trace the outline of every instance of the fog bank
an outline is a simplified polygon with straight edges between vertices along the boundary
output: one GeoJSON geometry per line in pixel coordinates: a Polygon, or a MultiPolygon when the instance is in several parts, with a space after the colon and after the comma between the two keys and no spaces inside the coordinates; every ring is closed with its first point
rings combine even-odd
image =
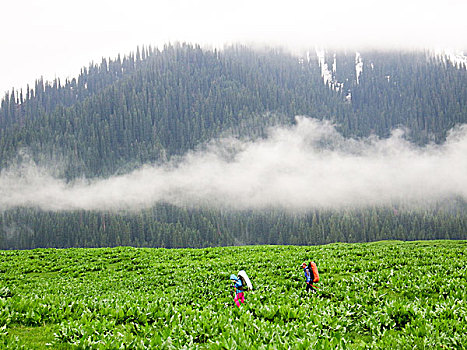
{"type": "Polygon", "coordinates": [[[451,131],[445,143],[441,145],[430,145],[420,148],[403,139],[403,131],[395,130],[389,139],[373,137],[362,139],[348,139],[339,134],[331,123],[297,116],[297,124],[287,127],[283,126],[270,129],[267,138],[249,141],[227,138],[213,141],[201,150],[190,152],[181,159],[161,166],[147,165],[127,174],[103,179],[82,179],[69,183],[56,177],[45,167],[29,163],[25,163],[0,171],[0,211],[16,207],[31,207],[56,211],[79,210],[133,211],[143,209],[164,202],[179,206],[242,209],[282,208],[287,210],[300,211],[316,208],[338,208],[350,206],[389,205],[400,202],[416,205],[424,205],[455,196],[467,200],[467,124],[463,125],[451,131]]]}

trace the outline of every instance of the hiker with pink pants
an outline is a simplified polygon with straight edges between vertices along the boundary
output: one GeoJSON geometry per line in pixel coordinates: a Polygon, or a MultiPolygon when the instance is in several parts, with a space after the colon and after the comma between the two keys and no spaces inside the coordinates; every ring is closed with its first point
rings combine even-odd
{"type": "Polygon", "coordinates": [[[244,303],[245,300],[244,295],[244,287],[241,278],[237,277],[236,275],[232,274],[230,277],[230,279],[233,283],[232,287],[234,290],[235,297],[234,298],[235,303],[239,308],[241,303],[239,302],[244,303]]]}

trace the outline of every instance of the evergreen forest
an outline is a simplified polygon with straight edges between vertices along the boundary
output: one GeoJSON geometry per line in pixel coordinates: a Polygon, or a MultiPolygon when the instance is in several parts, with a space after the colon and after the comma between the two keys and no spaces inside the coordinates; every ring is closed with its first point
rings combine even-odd
{"type": "MultiPolygon", "coordinates": [[[[250,139],[264,137],[267,127],[275,125],[294,125],[296,115],[332,121],[344,137],[360,138],[372,135],[386,139],[396,127],[407,129],[406,137],[416,145],[439,144],[444,142],[450,130],[467,122],[467,67],[427,51],[398,51],[326,52],[321,58],[313,51],[299,55],[274,48],[253,49],[242,45],[210,50],[191,44],[177,43],[158,48],[140,47],[129,55],[107,58],[83,68],[79,76],[65,81],[37,79],[33,87],[6,92],[0,104],[0,174],[11,166],[27,161],[52,167],[56,176],[67,181],[83,178],[99,179],[129,172],[146,164],[163,164],[223,135],[250,139]],[[360,69],[355,66],[362,57],[360,69]]],[[[200,247],[255,244],[279,244],[310,245],[337,242],[365,242],[381,240],[467,239],[467,204],[463,198],[452,198],[433,207],[415,208],[403,205],[340,209],[316,208],[300,213],[285,212],[278,209],[236,211],[178,206],[160,202],[153,207],[135,212],[87,211],[49,211],[33,207],[0,208],[0,249],[134,246],[139,247],[200,247]]]]}

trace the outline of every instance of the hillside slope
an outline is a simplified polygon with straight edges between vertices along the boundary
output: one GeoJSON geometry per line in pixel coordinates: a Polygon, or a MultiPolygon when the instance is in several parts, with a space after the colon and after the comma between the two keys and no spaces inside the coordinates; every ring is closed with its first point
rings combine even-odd
{"type": "MultiPolygon", "coordinates": [[[[363,138],[370,135],[386,138],[396,128],[408,129],[404,136],[416,144],[443,143],[452,127],[467,123],[467,71],[465,65],[454,65],[443,57],[424,52],[309,52],[299,56],[273,49],[255,50],[245,47],[233,47],[218,51],[185,44],[168,45],[162,50],[144,48],[123,58],[107,59],[83,69],[79,77],[63,82],[38,80],[32,90],[11,92],[2,99],[0,109],[0,174],[6,174],[8,167],[32,163],[45,167],[56,177],[71,182],[81,179],[105,179],[117,174],[125,174],[146,164],[164,164],[221,136],[229,135],[246,140],[263,138],[269,125],[293,125],[297,115],[332,121],[343,137],[363,138]]],[[[250,210],[235,212],[212,209],[189,208],[162,203],[136,213],[79,210],[67,212],[44,211],[37,208],[0,208],[0,248],[16,248],[131,245],[138,246],[197,247],[242,244],[321,244],[338,241],[354,242],[396,238],[405,239],[465,238],[467,230],[466,204],[463,198],[455,198],[432,207],[416,209],[399,204],[340,210],[312,208],[305,213],[286,213],[276,209],[258,211],[250,210]]]]}
{"type": "Polygon", "coordinates": [[[359,54],[360,68],[356,69],[355,54],[340,53],[319,57],[310,52],[306,60],[277,50],[255,51],[240,46],[222,51],[210,51],[188,45],[166,46],[163,51],[144,49],[121,59],[103,61],[83,70],[79,78],[63,83],[38,81],[33,89],[24,92],[13,91],[2,100],[0,111],[0,167],[4,168],[22,150],[26,149],[38,161],[61,161],[67,178],[105,176],[129,170],[147,162],[164,161],[174,155],[184,153],[228,130],[244,136],[256,136],[271,123],[293,123],[296,114],[334,121],[345,136],[366,136],[372,133],[385,137],[397,126],[409,128],[411,139],[422,143],[430,140],[443,141],[449,128],[467,121],[467,71],[423,52],[371,52],[359,54]],[[323,83],[324,65],[335,67],[323,83]]]}

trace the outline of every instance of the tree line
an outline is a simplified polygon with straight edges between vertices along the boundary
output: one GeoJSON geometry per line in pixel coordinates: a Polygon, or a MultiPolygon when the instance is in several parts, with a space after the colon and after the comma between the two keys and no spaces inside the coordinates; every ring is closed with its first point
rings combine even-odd
{"type": "Polygon", "coordinates": [[[421,209],[378,207],[370,207],[361,209],[323,210],[316,209],[300,214],[277,210],[240,212],[178,208],[173,206],[161,204],[136,214],[82,211],[58,213],[41,211],[36,209],[16,209],[3,212],[0,218],[0,227],[3,233],[0,239],[0,249],[29,249],[41,247],[67,248],[72,247],[106,247],[121,246],[177,248],[263,244],[274,244],[313,245],[337,242],[367,242],[385,240],[466,239],[467,225],[465,210],[421,209]]]}

